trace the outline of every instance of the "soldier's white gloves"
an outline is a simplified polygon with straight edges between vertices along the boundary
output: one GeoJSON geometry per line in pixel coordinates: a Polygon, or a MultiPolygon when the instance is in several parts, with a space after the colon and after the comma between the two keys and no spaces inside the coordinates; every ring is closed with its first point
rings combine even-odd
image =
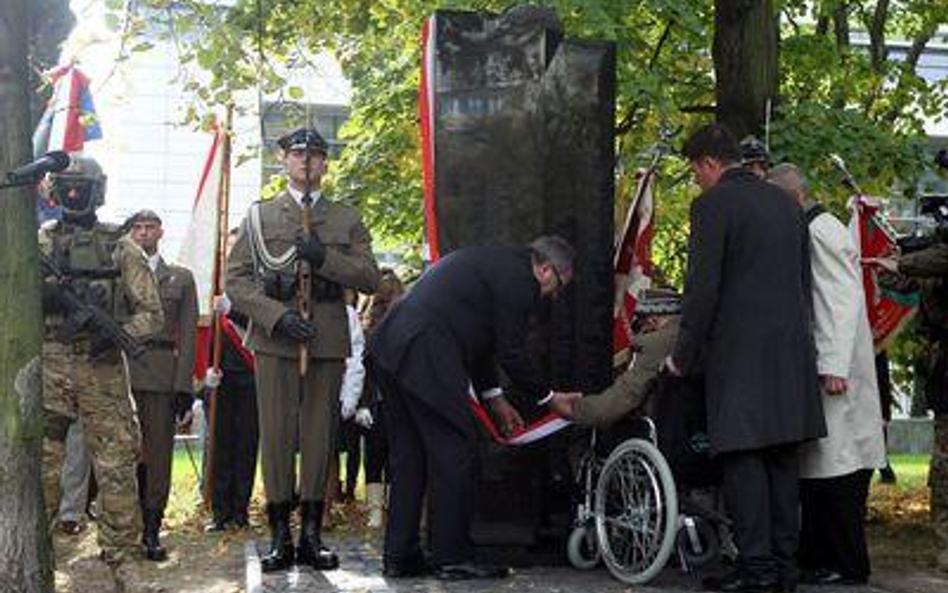
{"type": "Polygon", "coordinates": [[[232,307],[232,303],[226,293],[223,293],[213,298],[213,308],[215,313],[222,315],[228,315],[232,307]]]}
{"type": "Polygon", "coordinates": [[[220,386],[223,373],[219,370],[215,370],[212,366],[206,370],[206,373],[204,383],[205,388],[210,389],[216,389],[220,386]]]}
{"type": "Polygon", "coordinates": [[[343,420],[347,420],[351,419],[355,415],[358,402],[353,399],[345,398],[341,403],[341,417],[343,420]]]}
{"type": "Polygon", "coordinates": [[[355,423],[366,429],[370,429],[374,422],[370,409],[363,407],[356,410],[354,419],[355,423]]]}

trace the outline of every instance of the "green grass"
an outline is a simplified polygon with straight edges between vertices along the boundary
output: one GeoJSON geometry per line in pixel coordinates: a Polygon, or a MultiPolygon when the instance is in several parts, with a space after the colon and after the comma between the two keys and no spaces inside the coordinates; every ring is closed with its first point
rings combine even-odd
{"type": "Polygon", "coordinates": [[[890,461],[895,471],[899,486],[907,488],[914,488],[926,486],[928,477],[930,455],[926,454],[899,454],[890,456],[890,461]]]}

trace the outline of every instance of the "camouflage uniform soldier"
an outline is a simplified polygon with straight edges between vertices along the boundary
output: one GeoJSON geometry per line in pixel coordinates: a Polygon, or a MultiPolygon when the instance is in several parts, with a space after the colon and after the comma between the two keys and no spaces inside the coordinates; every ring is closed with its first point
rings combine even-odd
{"type": "Polygon", "coordinates": [[[929,378],[926,384],[926,394],[928,406],[935,414],[934,442],[929,475],[929,485],[931,492],[931,519],[936,533],[942,544],[938,562],[940,568],[948,572],[948,243],[940,242],[921,251],[903,255],[894,260],[880,260],[883,267],[917,280],[922,292],[920,312],[923,329],[930,341],[929,378]]]}
{"type": "MultiPolygon", "coordinates": [[[[118,226],[98,222],[95,211],[104,202],[105,178],[98,164],[92,159],[75,154],[68,169],[51,177],[51,193],[63,208],[63,220],[41,227],[39,238],[41,252],[52,259],[68,278],[44,277],[43,302],[46,329],[43,350],[44,405],[46,412],[46,437],[44,441],[43,477],[48,515],[54,518],[59,498],[59,476],[65,456],[64,442],[69,423],[80,417],[99,486],[98,540],[102,559],[114,570],[139,550],[136,540],[142,526],[138,508],[135,469],[139,453],[139,429],[133,408],[123,356],[113,340],[93,321],[83,320],[72,303],[63,298],[63,287],[68,285],[84,303],[98,306],[134,337],[143,337],[161,329],[163,317],[157,287],[143,252],[126,237],[118,226]]],[[[121,586],[123,571],[115,572],[121,586]]]]}

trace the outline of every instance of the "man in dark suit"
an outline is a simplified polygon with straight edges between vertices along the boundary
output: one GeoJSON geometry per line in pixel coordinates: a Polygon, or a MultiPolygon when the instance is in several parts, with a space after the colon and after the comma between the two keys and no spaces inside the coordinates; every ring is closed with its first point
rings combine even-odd
{"type": "Polygon", "coordinates": [[[797,577],[795,559],[798,542],[798,442],[826,435],[820,402],[810,324],[810,277],[806,223],[802,210],[781,192],[739,165],[740,149],[728,130],[720,125],[710,125],[697,130],[686,142],[683,151],[703,192],[692,204],[690,213],[691,231],[680,333],[675,348],[665,364],[673,374],[705,373],[708,427],[712,450],[722,461],[723,488],[740,552],[735,570],[721,578],[708,579],[706,587],[722,591],[794,591],[797,577]]]}
{"type": "Polygon", "coordinates": [[[505,576],[507,569],[474,565],[468,536],[474,488],[473,463],[476,453],[476,427],[467,403],[471,386],[486,400],[504,432],[523,424],[519,415],[500,393],[493,359],[520,389],[557,411],[568,409],[576,395],[552,393],[524,349],[530,317],[542,298],[555,296],[571,281],[574,251],[563,239],[553,236],[536,239],[528,249],[505,247],[470,247],[453,252],[429,269],[403,299],[391,310],[368,341],[369,362],[387,405],[392,482],[389,517],[385,539],[384,570],[387,577],[417,576],[429,569],[420,549],[419,530],[422,502],[427,489],[432,563],[439,578],[451,580],[505,576]]]}

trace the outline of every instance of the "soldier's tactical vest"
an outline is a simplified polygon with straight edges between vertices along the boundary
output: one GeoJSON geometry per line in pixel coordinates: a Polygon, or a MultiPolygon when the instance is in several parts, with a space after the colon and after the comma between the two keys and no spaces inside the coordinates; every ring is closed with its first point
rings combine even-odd
{"type": "MultiPolygon", "coordinates": [[[[60,223],[51,231],[52,246],[51,255],[65,272],[71,276],[73,289],[83,298],[95,293],[104,305],[103,309],[118,323],[124,323],[130,319],[130,309],[121,276],[121,271],[116,264],[115,251],[122,231],[117,227],[96,224],[92,229],[65,226],[60,223]]],[[[63,319],[58,316],[47,316],[46,328],[48,337],[53,335],[63,319]]],[[[90,336],[87,328],[75,336],[78,340],[90,336]]]]}

